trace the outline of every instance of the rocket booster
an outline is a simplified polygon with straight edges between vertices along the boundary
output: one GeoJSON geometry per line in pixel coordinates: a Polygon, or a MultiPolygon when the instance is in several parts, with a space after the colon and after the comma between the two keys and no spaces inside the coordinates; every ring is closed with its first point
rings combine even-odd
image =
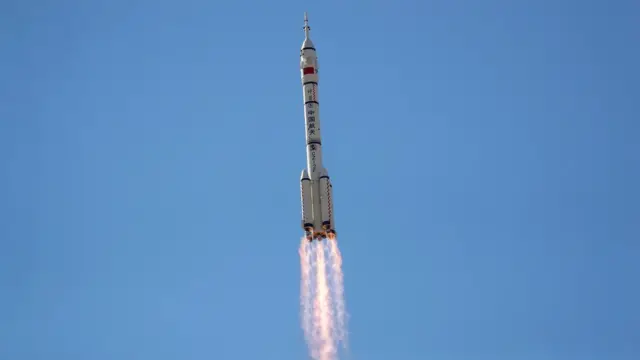
{"type": "Polygon", "coordinates": [[[301,79],[303,90],[305,128],[306,134],[306,144],[307,166],[302,172],[300,180],[301,186],[302,218],[302,226],[309,241],[335,237],[335,230],[332,195],[332,187],[328,172],[323,166],[322,157],[322,148],[320,118],[318,96],[318,61],[315,48],[310,38],[310,29],[307,16],[305,12],[304,27],[305,38],[300,51],[300,63],[301,79]]]}

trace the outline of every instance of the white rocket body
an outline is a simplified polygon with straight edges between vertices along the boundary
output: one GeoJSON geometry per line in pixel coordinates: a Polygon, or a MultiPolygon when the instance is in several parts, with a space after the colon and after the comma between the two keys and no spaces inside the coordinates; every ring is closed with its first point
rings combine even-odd
{"type": "Polygon", "coordinates": [[[332,238],[335,234],[335,228],[333,210],[332,187],[328,172],[323,166],[322,155],[321,128],[318,97],[318,62],[315,48],[309,36],[309,28],[307,18],[305,13],[305,37],[300,54],[300,66],[303,91],[306,140],[307,168],[302,171],[301,180],[302,220],[302,226],[309,241],[314,239],[321,240],[328,237],[332,238]]]}

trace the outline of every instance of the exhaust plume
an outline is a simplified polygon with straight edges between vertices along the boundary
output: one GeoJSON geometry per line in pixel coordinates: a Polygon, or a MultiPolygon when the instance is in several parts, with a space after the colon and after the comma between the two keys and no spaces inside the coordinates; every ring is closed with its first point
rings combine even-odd
{"type": "Polygon", "coordinates": [[[315,360],[338,360],[338,348],[340,344],[347,350],[346,309],[344,295],[341,254],[335,238],[326,240],[309,242],[306,238],[302,238],[299,251],[301,267],[301,287],[300,304],[301,324],[311,357],[315,360]]]}

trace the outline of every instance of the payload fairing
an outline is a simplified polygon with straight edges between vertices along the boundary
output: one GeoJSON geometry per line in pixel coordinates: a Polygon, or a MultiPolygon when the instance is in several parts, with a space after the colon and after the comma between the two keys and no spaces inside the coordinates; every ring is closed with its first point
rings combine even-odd
{"type": "Polygon", "coordinates": [[[305,38],[301,48],[300,59],[301,78],[303,90],[306,140],[307,168],[302,171],[301,177],[302,227],[305,231],[306,238],[310,241],[314,239],[320,240],[334,237],[336,233],[334,220],[332,194],[332,186],[327,170],[323,167],[320,119],[318,97],[318,62],[314,45],[310,38],[307,14],[305,12],[304,26],[305,38]]]}

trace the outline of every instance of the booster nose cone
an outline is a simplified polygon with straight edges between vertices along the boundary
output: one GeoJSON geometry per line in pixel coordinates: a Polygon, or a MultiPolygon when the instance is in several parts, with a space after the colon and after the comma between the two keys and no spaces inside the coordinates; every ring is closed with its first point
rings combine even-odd
{"type": "Polygon", "coordinates": [[[310,177],[309,177],[307,169],[304,169],[301,174],[300,180],[302,181],[303,180],[310,180],[310,177]]]}

